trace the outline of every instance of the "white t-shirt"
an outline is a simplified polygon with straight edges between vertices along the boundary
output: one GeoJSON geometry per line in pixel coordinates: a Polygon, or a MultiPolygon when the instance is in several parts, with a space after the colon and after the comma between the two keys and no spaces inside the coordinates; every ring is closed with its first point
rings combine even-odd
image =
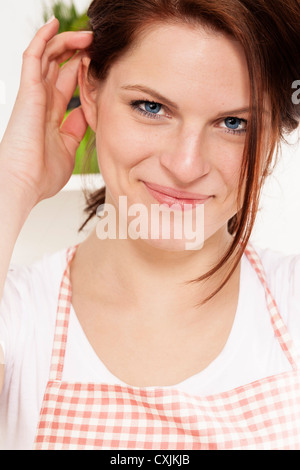
{"type": "MultiPolygon", "coordinates": [[[[53,254],[45,254],[43,258],[30,266],[10,265],[0,307],[0,340],[4,346],[6,367],[4,387],[0,397],[0,449],[16,450],[32,449],[41,406],[48,378],[53,341],[59,287],[66,264],[66,248],[53,254]]],[[[242,255],[240,289],[237,311],[229,338],[221,354],[205,369],[175,386],[183,391],[200,396],[226,391],[264,377],[291,370],[291,366],[275,338],[266,304],[264,290],[246,255],[242,255]]],[[[261,259],[266,272],[269,287],[279,308],[280,313],[298,349],[300,350],[300,255],[286,256],[276,252],[255,247],[261,259]]],[[[125,384],[112,374],[101,361],[89,343],[71,306],[69,330],[63,375],[63,381],[125,384]]]]}

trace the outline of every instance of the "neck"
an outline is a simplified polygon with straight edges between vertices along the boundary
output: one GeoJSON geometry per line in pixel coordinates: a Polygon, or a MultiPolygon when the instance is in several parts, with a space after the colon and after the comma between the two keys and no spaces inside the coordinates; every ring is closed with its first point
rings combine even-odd
{"type": "MultiPolygon", "coordinates": [[[[224,228],[208,239],[200,251],[171,252],[158,249],[140,239],[136,240],[127,239],[123,240],[98,240],[95,229],[79,247],[78,259],[84,260],[80,263],[81,268],[87,270],[85,275],[83,270],[83,279],[90,279],[88,296],[100,295],[102,299],[104,295],[110,296],[110,301],[122,300],[124,304],[133,306],[144,310],[145,306],[157,311],[180,312],[184,309],[191,308],[200,302],[216,289],[228,271],[229,265],[227,264],[211,279],[190,284],[184,284],[203,275],[215,266],[219,261],[232,242],[232,238],[224,228]],[[113,285],[113,300],[111,295],[113,285]]],[[[232,276],[232,280],[228,282],[227,289],[219,291],[225,295],[230,291],[230,282],[236,284],[239,279],[239,265],[236,270],[236,276],[232,276]]]]}

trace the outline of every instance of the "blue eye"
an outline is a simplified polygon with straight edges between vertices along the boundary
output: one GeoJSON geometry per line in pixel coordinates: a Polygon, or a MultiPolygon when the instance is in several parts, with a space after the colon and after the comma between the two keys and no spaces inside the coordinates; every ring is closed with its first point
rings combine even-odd
{"type": "Polygon", "coordinates": [[[156,114],[161,110],[162,105],[158,103],[152,102],[145,102],[145,110],[148,112],[156,114]]]}
{"type": "Polygon", "coordinates": [[[154,119],[161,119],[165,116],[161,114],[159,114],[163,107],[163,105],[159,103],[153,101],[141,100],[131,101],[130,105],[133,109],[146,116],[147,117],[154,119]]]}
{"type": "Polygon", "coordinates": [[[222,122],[223,125],[221,125],[225,131],[227,133],[235,135],[241,135],[246,133],[247,131],[247,120],[234,117],[227,117],[229,118],[225,118],[222,122]]]}
{"type": "Polygon", "coordinates": [[[233,130],[237,130],[241,124],[242,122],[242,120],[237,118],[230,117],[225,119],[225,123],[228,128],[233,130]]]}

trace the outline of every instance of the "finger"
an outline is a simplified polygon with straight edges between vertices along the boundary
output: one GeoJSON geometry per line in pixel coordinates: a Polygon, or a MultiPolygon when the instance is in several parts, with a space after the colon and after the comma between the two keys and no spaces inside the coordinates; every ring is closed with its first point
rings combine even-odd
{"type": "Polygon", "coordinates": [[[91,44],[93,37],[93,33],[87,31],[85,32],[65,32],[55,36],[51,39],[47,45],[45,52],[42,59],[42,70],[47,72],[47,65],[50,61],[55,60],[67,51],[71,51],[82,50],[86,48],[91,44]]]}
{"type": "Polygon", "coordinates": [[[78,53],[74,56],[60,69],[56,83],[56,87],[62,94],[66,99],[68,104],[73,95],[75,89],[76,89],[78,82],[78,71],[81,60],[83,56],[83,53],[78,53]]]}
{"type": "Polygon", "coordinates": [[[88,47],[92,41],[93,37],[93,32],[89,31],[67,31],[69,32],[64,32],[57,35],[50,40],[47,45],[46,53],[45,55],[51,60],[57,56],[61,54],[66,50],[71,50],[82,49],[88,47]]]}
{"type": "MultiPolygon", "coordinates": [[[[54,96],[55,100],[55,104],[51,110],[51,121],[55,123],[56,126],[60,126],[66,111],[68,103],[69,103],[76,89],[78,81],[78,70],[81,60],[83,53],[78,52],[78,54],[76,55],[61,68],[53,71],[49,70],[49,76],[52,72],[52,80],[55,80],[56,74],[58,77],[54,86],[57,89],[54,96]]],[[[53,62],[51,67],[54,67],[53,62]]]]}
{"type": "Polygon", "coordinates": [[[23,53],[23,62],[21,74],[21,81],[20,88],[25,87],[41,82],[42,76],[41,60],[46,48],[48,41],[55,35],[56,35],[59,28],[59,22],[55,17],[50,23],[46,24],[40,28],[27,48],[23,53]]]}
{"type": "Polygon", "coordinates": [[[70,155],[75,156],[77,150],[81,142],[84,137],[88,127],[88,124],[86,120],[81,106],[74,109],[68,116],[60,128],[60,132],[62,136],[65,145],[70,155]]]}
{"type": "Polygon", "coordinates": [[[56,86],[56,82],[58,78],[60,68],[59,64],[55,61],[52,61],[49,65],[48,69],[47,74],[46,76],[43,75],[44,80],[50,83],[51,85],[56,86]]]}
{"type": "MultiPolygon", "coordinates": [[[[42,70],[42,75],[45,80],[47,77],[50,82],[52,80],[49,75],[49,73],[50,67],[53,71],[55,69],[59,70],[60,67],[63,62],[65,62],[73,56],[77,54],[78,50],[74,55],[74,50],[68,50],[70,51],[66,51],[55,59],[50,62],[48,61],[46,64],[46,68],[42,70]]],[[[52,83],[56,83],[56,81],[57,77],[56,76],[55,82],[52,83]]]]}

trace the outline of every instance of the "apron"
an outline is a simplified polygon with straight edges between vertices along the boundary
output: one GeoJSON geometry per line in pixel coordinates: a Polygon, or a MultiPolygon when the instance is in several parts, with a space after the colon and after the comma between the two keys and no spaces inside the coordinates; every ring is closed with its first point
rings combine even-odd
{"type": "Polygon", "coordinates": [[[69,317],[72,294],[69,273],[69,265],[78,245],[68,248],[67,253],[67,265],[61,282],[58,303],[54,342],[52,354],[50,375],[44,396],[34,446],[35,450],[157,449],[190,450],[300,450],[300,362],[289,334],[267,285],[264,270],[259,258],[252,245],[248,244],[245,252],[264,287],[267,305],[274,334],[292,367],[290,371],[267,377],[225,392],[203,397],[185,393],[175,388],[151,387],[142,388],[133,386],[103,383],[71,383],[62,381],[65,352],[67,341],[69,317]]]}

